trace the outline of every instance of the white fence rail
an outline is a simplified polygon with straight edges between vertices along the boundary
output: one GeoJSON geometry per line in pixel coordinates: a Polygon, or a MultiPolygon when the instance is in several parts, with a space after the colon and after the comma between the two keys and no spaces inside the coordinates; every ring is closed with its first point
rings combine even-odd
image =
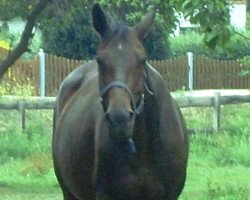
{"type": "MultiPolygon", "coordinates": [[[[181,108],[188,107],[214,107],[213,116],[213,130],[217,132],[220,128],[221,105],[231,104],[235,104],[250,103],[250,90],[203,90],[199,91],[177,92],[171,93],[181,108]]],[[[28,97],[6,96],[2,96],[0,99],[0,109],[20,110],[20,122],[22,129],[25,129],[25,110],[32,109],[53,109],[55,102],[55,97],[28,97]]]]}

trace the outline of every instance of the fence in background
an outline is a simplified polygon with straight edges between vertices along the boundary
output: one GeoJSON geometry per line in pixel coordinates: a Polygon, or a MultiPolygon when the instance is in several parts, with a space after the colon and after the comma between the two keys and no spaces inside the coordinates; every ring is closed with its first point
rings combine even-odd
{"type": "MultiPolygon", "coordinates": [[[[185,55],[165,60],[153,61],[148,62],[160,72],[168,87],[172,91],[183,89],[250,89],[250,75],[246,76],[241,76],[240,73],[245,69],[246,65],[243,60],[218,60],[199,55],[195,55],[189,52],[189,56],[185,55]]],[[[72,60],[44,53],[43,51],[40,51],[38,57],[33,60],[26,61],[18,60],[3,78],[10,85],[16,84],[23,85],[29,82],[35,89],[36,95],[47,96],[54,96],[57,94],[59,86],[63,79],[73,70],[73,69],[87,61],[79,60],[72,60]]]]}
{"type": "Polygon", "coordinates": [[[168,87],[171,91],[179,90],[183,88],[188,88],[188,66],[187,59],[186,55],[185,55],[174,58],[172,58],[165,60],[153,61],[149,61],[150,64],[159,72],[160,72],[168,87]]]}
{"type": "Polygon", "coordinates": [[[54,55],[46,54],[45,55],[45,83],[46,81],[45,88],[45,92],[46,96],[55,96],[56,93],[57,95],[58,89],[59,87],[64,78],[72,71],[77,67],[84,63],[86,61],[77,60],[73,60],[55,56],[54,55]]]}
{"type": "MultiPolygon", "coordinates": [[[[212,120],[213,120],[213,125],[212,130],[217,132],[220,128],[221,112],[221,105],[232,104],[250,103],[250,90],[204,90],[200,91],[179,92],[173,92],[172,95],[175,99],[181,108],[188,107],[212,107],[214,108],[212,120]]],[[[30,109],[53,109],[55,102],[55,97],[22,97],[4,96],[0,98],[0,109],[19,110],[20,114],[20,126],[25,130],[25,110],[30,109]]]]}
{"type": "Polygon", "coordinates": [[[13,87],[14,89],[16,85],[20,85],[20,86],[29,84],[30,85],[34,88],[35,95],[38,95],[39,91],[39,83],[38,79],[39,75],[39,61],[38,57],[37,57],[32,60],[20,60],[16,61],[12,67],[7,70],[9,71],[7,71],[2,79],[3,83],[9,85],[8,88],[10,91],[13,87]]]}
{"type": "Polygon", "coordinates": [[[225,89],[250,89],[250,75],[246,76],[242,76],[240,75],[246,67],[243,60],[222,60],[212,59],[204,56],[198,55],[194,55],[194,88],[197,89],[225,89]]]}

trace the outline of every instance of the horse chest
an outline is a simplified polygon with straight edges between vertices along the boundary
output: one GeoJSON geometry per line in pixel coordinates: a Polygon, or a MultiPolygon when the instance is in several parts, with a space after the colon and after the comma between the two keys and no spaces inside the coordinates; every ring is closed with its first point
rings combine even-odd
{"type": "Polygon", "coordinates": [[[134,154],[129,153],[126,149],[118,145],[113,147],[106,158],[106,160],[103,164],[102,171],[103,180],[100,185],[108,196],[112,197],[112,199],[124,199],[120,197],[123,197],[126,199],[144,199],[144,200],[151,199],[160,199],[164,194],[164,190],[160,180],[155,171],[153,164],[153,160],[148,152],[147,145],[148,147],[148,140],[143,129],[139,126],[137,126],[134,139],[137,152],[134,154]]]}
{"type": "Polygon", "coordinates": [[[159,179],[152,170],[147,164],[142,162],[135,156],[133,159],[131,156],[130,160],[124,160],[122,159],[119,161],[110,160],[111,164],[109,170],[107,166],[103,182],[98,186],[103,193],[102,195],[111,197],[110,199],[143,199],[145,200],[150,199],[160,199],[164,194],[164,190],[162,185],[159,179]]]}

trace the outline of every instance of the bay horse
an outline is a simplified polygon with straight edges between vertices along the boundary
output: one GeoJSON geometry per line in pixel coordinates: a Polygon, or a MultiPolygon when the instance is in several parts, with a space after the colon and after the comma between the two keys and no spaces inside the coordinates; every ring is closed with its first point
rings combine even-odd
{"type": "Polygon", "coordinates": [[[188,155],[188,143],[187,128],[180,110],[167,88],[166,84],[159,73],[146,62],[146,53],[142,41],[153,24],[155,13],[154,8],[137,24],[132,27],[127,26],[122,23],[108,21],[105,14],[98,4],[95,4],[92,11],[93,25],[100,36],[100,41],[97,48],[96,59],[77,68],[67,76],[61,84],[54,112],[54,127],[52,144],[54,169],[65,200],[177,200],[185,184],[188,155]]]}

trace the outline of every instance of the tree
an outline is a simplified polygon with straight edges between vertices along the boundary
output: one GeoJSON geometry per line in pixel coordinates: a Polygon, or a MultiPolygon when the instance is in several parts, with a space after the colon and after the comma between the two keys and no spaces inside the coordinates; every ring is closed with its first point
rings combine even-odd
{"type": "Polygon", "coordinates": [[[40,0],[35,6],[30,13],[27,18],[27,22],[24,30],[21,37],[19,44],[9,53],[7,57],[0,65],[0,78],[3,77],[4,74],[8,69],[24,52],[28,50],[28,47],[30,39],[34,36],[33,35],[32,31],[36,23],[36,21],[39,16],[45,8],[50,1],[51,0],[40,0]]]}
{"type": "Polygon", "coordinates": [[[250,0],[247,0],[246,5],[246,11],[249,12],[250,12],[250,0]]]}
{"type": "Polygon", "coordinates": [[[246,21],[246,26],[248,30],[250,27],[250,0],[247,0],[246,5],[246,16],[247,14],[246,21]]]}
{"type": "MultiPolygon", "coordinates": [[[[176,13],[181,12],[193,23],[199,25],[199,31],[204,34],[203,41],[210,49],[214,49],[216,45],[223,46],[225,45],[231,35],[229,10],[230,2],[225,0],[208,1],[202,0],[154,0],[150,1],[128,0],[101,0],[99,1],[107,12],[115,18],[119,17],[119,20],[124,21],[130,25],[132,25],[139,21],[151,6],[155,6],[157,8],[158,12],[154,29],[149,35],[144,43],[151,59],[153,58],[158,59],[166,58],[168,54],[168,38],[175,28],[178,21],[176,13]]],[[[58,29],[55,22],[51,21],[50,26],[48,26],[43,30],[44,32],[45,49],[55,54],[72,58],[80,58],[93,57],[93,45],[85,44],[86,41],[96,45],[96,39],[94,39],[93,31],[91,21],[87,16],[90,16],[90,11],[94,2],[85,0],[75,0],[70,3],[66,0],[64,0],[64,13],[70,13],[72,14],[61,17],[51,17],[57,20],[57,24],[68,24],[64,28],[58,29]],[[58,22],[58,20],[66,20],[66,23],[62,21],[58,22]],[[75,20],[78,18],[83,20],[75,20]],[[82,23],[76,23],[76,21],[80,22],[82,23]],[[71,38],[73,34],[75,37],[71,38]]],[[[49,13],[53,13],[58,16],[58,13],[54,12],[49,13]]]]}
{"type": "Polygon", "coordinates": [[[233,1],[225,0],[217,0],[213,1],[199,0],[174,0],[172,1],[176,6],[176,10],[183,12],[184,16],[190,19],[190,22],[194,24],[198,24],[200,30],[204,35],[203,41],[209,48],[214,49],[217,45],[222,47],[226,44],[229,39],[230,35],[232,34],[232,30],[230,24],[230,7],[233,1]]]}
{"type": "MultiPolygon", "coordinates": [[[[72,58],[81,59],[92,58],[95,54],[95,48],[98,40],[97,39],[98,37],[92,27],[92,21],[90,13],[93,3],[85,1],[80,0],[76,0],[69,6],[65,1],[64,13],[71,13],[71,15],[67,17],[59,17],[58,18],[58,13],[52,12],[49,13],[54,13],[57,17],[49,16],[51,19],[48,24],[48,20],[44,20],[47,26],[43,26],[44,49],[48,52],[61,56],[72,58]],[[57,23],[56,22],[52,19],[57,19],[57,23]],[[60,25],[60,29],[57,25],[56,24],[60,25]],[[58,23],[59,19],[60,23],[58,23]]],[[[132,25],[139,21],[139,17],[145,14],[146,10],[146,6],[142,9],[137,6],[139,5],[127,4],[122,3],[115,7],[114,0],[112,2],[106,2],[105,5],[101,5],[108,11],[106,13],[114,16],[113,19],[117,19],[117,15],[121,18],[119,20],[125,21],[132,25]],[[136,10],[140,10],[140,16],[136,18],[132,16],[127,17],[128,13],[136,14],[136,10]],[[113,6],[106,6],[111,4],[113,6]]],[[[164,45],[165,35],[163,29],[157,25],[156,27],[156,31],[152,31],[147,38],[149,39],[145,43],[147,49],[149,53],[149,57],[157,59],[165,58],[167,54],[165,43],[164,45]]]]}
{"type": "Polygon", "coordinates": [[[8,21],[14,18],[19,17],[26,20],[31,11],[36,4],[38,2],[35,0],[24,0],[20,1],[12,0],[5,1],[7,0],[0,0],[0,20],[3,21],[8,21]]]}
{"type": "MultiPolygon", "coordinates": [[[[151,6],[155,6],[158,11],[155,28],[158,35],[152,37],[154,42],[158,40],[157,44],[164,44],[178,22],[178,19],[175,13],[181,12],[193,23],[199,25],[199,29],[204,35],[203,40],[209,48],[214,49],[217,45],[224,46],[228,40],[231,33],[230,27],[229,12],[230,0],[215,0],[211,1],[201,0],[154,0],[150,1],[132,0],[99,0],[100,3],[118,16],[132,24],[140,19],[151,6]]],[[[38,4],[46,4],[51,0],[25,0],[21,1],[9,0],[8,1],[0,0],[1,5],[0,10],[0,20],[8,20],[17,16],[21,17],[24,19],[28,18],[26,28],[20,41],[16,48],[10,53],[8,62],[3,62],[0,67],[0,77],[4,73],[13,62],[26,50],[30,40],[32,37],[32,27],[39,22],[41,26],[40,27],[47,35],[49,34],[47,24],[53,24],[54,28],[52,33],[62,34],[63,29],[59,29],[63,24],[64,30],[69,31],[68,34],[73,29],[72,24],[72,16],[76,16],[75,20],[81,15],[85,16],[90,16],[90,12],[94,1],[88,0],[55,0],[53,5],[45,10],[44,7],[34,12],[38,4]],[[32,12],[34,19],[29,20],[32,12]],[[82,13],[78,11],[82,9],[82,13]],[[44,15],[40,15],[43,11],[44,15]],[[32,20],[32,24],[28,22],[32,20]]],[[[86,21],[91,22],[91,20],[83,18],[80,22],[72,35],[78,32],[78,28],[86,21]]],[[[86,28],[82,29],[82,34],[91,32],[93,30],[86,24],[86,28]]],[[[84,47],[75,45],[72,51],[73,52],[84,47]]],[[[91,40],[83,41],[84,42],[94,44],[95,41],[92,41],[92,35],[90,35],[91,40]]],[[[155,52],[154,46],[151,41],[150,44],[151,52],[155,52]]],[[[65,44],[60,49],[68,48],[64,40],[59,42],[65,44]]],[[[70,41],[79,41],[74,38],[70,41]]],[[[64,33],[67,38],[69,35],[64,33]]],[[[161,47],[159,52],[162,51],[161,47]]]]}
{"type": "Polygon", "coordinates": [[[54,8],[51,8],[46,11],[48,13],[41,22],[41,28],[43,35],[43,47],[45,51],[56,55],[65,57],[73,59],[87,59],[92,57],[95,53],[95,49],[97,42],[97,35],[92,27],[91,10],[94,1],[82,0],[74,0],[69,5],[68,1],[63,4],[65,5],[60,5],[60,12],[54,12],[54,8]]]}

